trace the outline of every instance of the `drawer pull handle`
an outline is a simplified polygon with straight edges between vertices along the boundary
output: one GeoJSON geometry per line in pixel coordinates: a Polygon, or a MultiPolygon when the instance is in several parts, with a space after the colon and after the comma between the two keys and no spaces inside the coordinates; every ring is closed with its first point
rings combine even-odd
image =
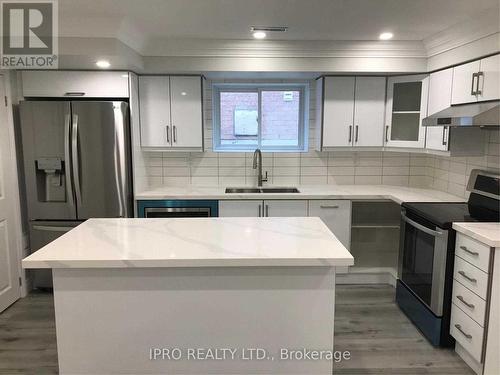
{"type": "Polygon", "coordinates": [[[460,250],[461,249],[466,252],[470,254],[471,255],[475,256],[479,256],[479,254],[480,253],[476,252],[470,250],[465,246],[460,246],[460,250]]]}
{"type": "Polygon", "coordinates": [[[340,207],[337,205],[320,205],[320,208],[323,209],[337,209],[340,207]]]}
{"type": "Polygon", "coordinates": [[[463,277],[469,281],[473,283],[477,283],[477,279],[473,278],[472,278],[469,276],[463,271],[458,271],[459,274],[463,277]]]}
{"type": "Polygon", "coordinates": [[[468,334],[464,331],[463,330],[460,324],[455,324],[456,329],[461,333],[468,339],[472,339],[472,335],[470,334],[468,334]]]}
{"type": "Polygon", "coordinates": [[[476,307],[473,304],[466,302],[464,298],[460,295],[457,295],[457,299],[463,303],[465,305],[471,309],[473,309],[476,307]]]}

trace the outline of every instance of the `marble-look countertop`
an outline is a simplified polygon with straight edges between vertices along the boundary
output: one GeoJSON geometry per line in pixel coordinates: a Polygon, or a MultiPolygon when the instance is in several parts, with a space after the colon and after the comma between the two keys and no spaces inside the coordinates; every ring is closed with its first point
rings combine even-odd
{"type": "Polygon", "coordinates": [[[188,186],[177,187],[171,186],[165,186],[137,193],[134,198],[137,200],[184,199],[292,199],[341,199],[358,200],[387,199],[392,200],[399,204],[403,202],[461,202],[466,201],[466,199],[447,193],[436,190],[386,185],[323,185],[305,186],[295,186],[299,189],[300,193],[288,193],[284,194],[268,193],[257,193],[229,194],[225,193],[225,187],[210,187],[188,186]]]}
{"type": "Polygon", "coordinates": [[[500,223],[491,223],[469,222],[465,222],[463,223],[453,223],[453,229],[489,246],[492,247],[500,248],[500,223]]]}
{"type": "Polygon", "coordinates": [[[308,217],[306,218],[186,218],[164,219],[90,219],[65,234],[29,256],[22,261],[23,268],[135,268],[170,267],[287,266],[348,266],[354,264],[354,258],[319,218],[308,217]]]}

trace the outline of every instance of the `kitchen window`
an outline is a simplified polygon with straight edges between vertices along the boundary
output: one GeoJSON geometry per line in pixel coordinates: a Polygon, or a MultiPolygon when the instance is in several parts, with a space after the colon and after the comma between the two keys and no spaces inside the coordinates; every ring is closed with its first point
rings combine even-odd
{"type": "Polygon", "coordinates": [[[281,152],[306,151],[307,147],[308,101],[308,84],[229,84],[213,84],[213,139],[214,151],[229,152],[253,151],[257,148],[266,151],[281,152]]]}

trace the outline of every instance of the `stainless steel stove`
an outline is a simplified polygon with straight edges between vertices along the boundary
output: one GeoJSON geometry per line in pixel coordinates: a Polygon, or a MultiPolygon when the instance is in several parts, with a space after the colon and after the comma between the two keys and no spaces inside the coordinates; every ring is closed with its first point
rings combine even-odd
{"type": "Polygon", "coordinates": [[[455,340],[449,335],[449,326],[453,272],[453,263],[456,233],[452,228],[452,222],[498,222],[500,215],[500,176],[498,172],[472,170],[467,189],[471,193],[468,202],[458,202],[442,203],[432,202],[402,203],[398,279],[396,291],[396,301],[401,309],[421,331],[434,346],[452,346],[455,340]]]}

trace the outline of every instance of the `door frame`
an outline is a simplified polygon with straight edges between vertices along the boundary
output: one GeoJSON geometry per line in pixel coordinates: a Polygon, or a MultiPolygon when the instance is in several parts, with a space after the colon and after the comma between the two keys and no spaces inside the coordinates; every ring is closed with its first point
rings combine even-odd
{"type": "Polygon", "coordinates": [[[7,124],[10,138],[11,170],[13,189],[12,203],[14,206],[14,226],[11,235],[14,236],[16,247],[15,253],[17,256],[16,262],[21,283],[19,298],[26,297],[30,289],[26,277],[26,271],[22,269],[21,260],[28,255],[29,250],[28,229],[27,225],[23,228],[22,221],[21,200],[19,178],[19,167],[23,168],[19,164],[14,121],[14,114],[13,107],[19,105],[19,96],[16,89],[19,85],[18,80],[18,74],[14,71],[4,70],[0,70],[0,78],[4,79],[5,94],[7,102],[6,110],[7,112],[7,124]]]}

